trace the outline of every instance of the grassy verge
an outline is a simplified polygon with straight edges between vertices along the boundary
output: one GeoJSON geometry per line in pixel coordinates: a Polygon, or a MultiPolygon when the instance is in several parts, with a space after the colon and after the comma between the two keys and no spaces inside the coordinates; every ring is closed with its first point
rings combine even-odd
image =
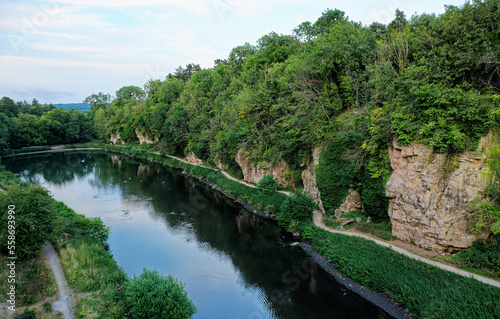
{"type": "Polygon", "coordinates": [[[3,150],[0,152],[0,156],[17,154],[24,153],[37,152],[51,150],[51,147],[49,146],[42,146],[44,147],[29,148],[21,149],[3,150]]]}
{"type": "Polygon", "coordinates": [[[124,297],[122,293],[123,287],[128,280],[127,276],[117,264],[110,253],[106,251],[105,246],[108,230],[99,219],[90,219],[76,213],[62,203],[57,203],[57,213],[61,218],[57,230],[56,248],[59,252],[68,283],[76,292],[91,293],[78,301],[76,312],[79,318],[121,318],[125,317],[124,297]]]}
{"type": "MultiPolygon", "coordinates": [[[[44,259],[40,258],[34,258],[27,260],[22,260],[16,261],[16,275],[15,279],[16,295],[16,309],[19,307],[33,304],[41,301],[50,296],[54,295],[57,291],[57,287],[55,284],[50,267],[44,259]]],[[[2,267],[0,273],[0,282],[5,284],[0,285],[0,302],[5,303],[9,285],[7,284],[9,275],[8,271],[9,267],[2,267]]],[[[5,266],[8,262],[5,255],[0,255],[0,263],[5,266]]]]}
{"type": "Polygon", "coordinates": [[[309,241],[316,251],[325,256],[343,273],[362,284],[384,293],[404,306],[415,318],[500,318],[500,289],[480,282],[470,278],[466,278],[440,269],[409,258],[390,249],[383,247],[363,238],[352,237],[331,233],[309,224],[303,227],[302,232],[305,239],[309,241]]]}

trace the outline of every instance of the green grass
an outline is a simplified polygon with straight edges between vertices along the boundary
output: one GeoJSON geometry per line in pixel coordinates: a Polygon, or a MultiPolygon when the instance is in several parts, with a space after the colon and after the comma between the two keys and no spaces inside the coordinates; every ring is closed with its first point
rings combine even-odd
{"type": "MultiPolygon", "coordinates": [[[[16,307],[21,306],[30,305],[53,295],[57,292],[57,288],[54,282],[53,276],[49,266],[45,260],[41,258],[34,258],[26,260],[16,260],[16,275],[15,279],[16,293],[16,307]]],[[[2,303],[6,302],[7,290],[10,285],[7,281],[9,268],[6,266],[0,268],[0,282],[4,284],[0,284],[0,299],[2,303]]],[[[7,265],[7,261],[6,256],[0,254],[0,264],[3,265],[7,265]]]]}
{"type": "Polygon", "coordinates": [[[372,221],[369,223],[361,223],[357,225],[356,229],[362,232],[366,233],[371,234],[384,240],[390,240],[398,238],[392,235],[392,229],[391,225],[390,220],[383,220],[378,222],[372,221]]]}
{"type": "Polygon", "coordinates": [[[362,238],[345,236],[328,232],[310,224],[302,228],[302,234],[312,245],[316,251],[325,256],[343,273],[362,284],[384,293],[401,304],[416,318],[500,318],[500,289],[426,264],[409,258],[388,248],[380,246],[371,241],[362,238]]]}
{"type": "Polygon", "coordinates": [[[49,146],[42,146],[44,147],[28,148],[22,149],[2,150],[0,151],[0,155],[10,155],[24,153],[37,152],[51,150],[51,147],[49,146]]]}
{"type": "Polygon", "coordinates": [[[87,218],[74,212],[63,203],[57,203],[56,207],[59,218],[54,233],[54,240],[57,244],[56,247],[59,251],[60,257],[68,283],[76,292],[92,292],[92,294],[82,299],[78,302],[76,311],[79,318],[124,318],[125,308],[122,292],[123,287],[128,280],[127,275],[117,264],[110,253],[106,251],[105,246],[109,231],[99,218],[87,218]]]}

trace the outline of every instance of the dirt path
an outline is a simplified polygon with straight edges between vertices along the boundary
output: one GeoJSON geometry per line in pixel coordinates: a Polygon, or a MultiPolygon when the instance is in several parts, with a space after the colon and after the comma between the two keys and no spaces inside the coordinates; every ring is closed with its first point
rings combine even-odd
{"type": "Polygon", "coordinates": [[[59,299],[52,304],[54,310],[62,312],[64,318],[69,319],[73,318],[72,314],[75,304],[75,299],[72,291],[69,287],[65,278],[63,269],[60,262],[57,254],[51,244],[47,244],[44,248],[43,256],[48,260],[55,278],[59,293],[59,299]]]}
{"type": "Polygon", "coordinates": [[[411,253],[406,250],[395,245],[390,244],[381,240],[376,239],[364,234],[354,232],[346,231],[335,230],[328,227],[324,224],[323,220],[323,216],[321,212],[315,209],[313,220],[314,224],[319,227],[330,232],[350,236],[361,237],[373,241],[377,244],[386,247],[388,247],[411,258],[437,267],[467,277],[471,277],[477,280],[487,284],[495,286],[500,288],[500,282],[489,278],[468,272],[445,264],[427,259],[415,254],[411,253]]]}

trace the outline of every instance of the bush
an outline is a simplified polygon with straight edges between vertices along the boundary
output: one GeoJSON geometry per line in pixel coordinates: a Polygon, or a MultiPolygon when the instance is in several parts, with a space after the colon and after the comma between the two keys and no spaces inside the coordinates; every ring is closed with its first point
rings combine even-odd
{"type": "Polygon", "coordinates": [[[36,316],[35,312],[26,308],[23,314],[16,315],[15,319],[35,319],[36,317],[36,316]]]}
{"type": "Polygon", "coordinates": [[[14,210],[15,214],[10,214],[16,218],[10,221],[15,221],[15,235],[9,234],[7,227],[2,227],[0,232],[1,250],[17,257],[20,259],[27,259],[35,256],[41,252],[46,241],[50,239],[54,223],[56,217],[53,206],[53,200],[48,194],[46,190],[39,186],[33,185],[20,184],[9,187],[7,193],[0,193],[0,206],[2,210],[2,225],[8,225],[9,215],[8,205],[15,205],[14,210]],[[8,251],[8,245],[9,240],[8,236],[15,236],[15,244],[16,250],[11,254],[8,251]]]}
{"type": "Polygon", "coordinates": [[[310,221],[312,217],[315,204],[312,198],[306,194],[302,192],[297,192],[291,197],[289,197],[282,203],[280,211],[277,217],[278,223],[282,226],[290,230],[290,226],[298,223],[296,222],[310,221]]]}
{"type": "Polygon", "coordinates": [[[266,195],[270,195],[277,191],[278,182],[274,177],[273,175],[266,175],[258,182],[257,187],[262,193],[266,195]]]}
{"type": "Polygon", "coordinates": [[[127,286],[125,294],[130,307],[130,313],[132,318],[163,319],[171,319],[191,318],[196,311],[196,308],[192,302],[187,296],[187,292],[184,290],[183,285],[171,276],[167,277],[160,275],[158,271],[150,271],[145,268],[140,276],[132,278],[129,285],[127,286]]]}
{"type": "Polygon", "coordinates": [[[456,258],[460,267],[474,271],[480,272],[490,276],[500,277],[500,251],[499,236],[495,236],[490,238],[487,242],[480,240],[473,243],[472,247],[465,251],[459,253],[456,258]]]}

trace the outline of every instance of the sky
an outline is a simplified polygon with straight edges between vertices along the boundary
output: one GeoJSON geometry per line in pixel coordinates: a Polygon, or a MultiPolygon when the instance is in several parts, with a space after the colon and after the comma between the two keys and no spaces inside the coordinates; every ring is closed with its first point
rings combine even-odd
{"type": "Polygon", "coordinates": [[[273,31],[280,34],[291,34],[293,29],[304,21],[315,22],[327,8],[343,10],[351,20],[368,25],[375,21],[387,24],[393,19],[396,9],[401,9],[409,19],[414,14],[431,13],[442,14],[446,5],[462,6],[466,0],[391,0],[385,1],[353,0],[349,1],[273,0],[0,0],[0,97],[7,96],[16,101],[31,101],[35,98],[42,103],[80,103],[91,94],[101,92],[113,95],[121,87],[131,85],[142,86],[151,79],[164,79],[167,74],[174,72],[177,67],[192,63],[200,64],[202,68],[212,68],[214,60],[227,58],[232,48],[246,43],[255,44],[260,37],[273,31]]]}

